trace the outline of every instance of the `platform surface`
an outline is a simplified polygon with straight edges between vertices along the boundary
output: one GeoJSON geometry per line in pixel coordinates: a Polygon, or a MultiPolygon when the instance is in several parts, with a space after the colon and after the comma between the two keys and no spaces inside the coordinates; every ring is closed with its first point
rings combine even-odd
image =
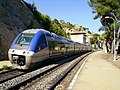
{"type": "Polygon", "coordinates": [[[97,51],[90,55],[88,59],[81,70],[80,73],[79,73],[74,85],[73,86],[71,90],[120,90],[120,69],[113,64],[114,62],[112,63],[106,60],[111,58],[107,57],[103,51],[97,51]]]}

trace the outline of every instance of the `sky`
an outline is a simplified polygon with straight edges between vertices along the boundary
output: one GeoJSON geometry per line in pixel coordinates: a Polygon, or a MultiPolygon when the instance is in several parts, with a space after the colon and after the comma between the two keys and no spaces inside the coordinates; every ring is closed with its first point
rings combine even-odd
{"type": "Polygon", "coordinates": [[[26,2],[31,3],[34,1],[35,4],[38,10],[39,11],[43,14],[46,15],[46,14],[50,16],[51,19],[54,19],[55,18],[59,20],[64,20],[66,22],[70,22],[72,24],[76,24],[84,27],[89,28],[89,30],[99,34],[103,33],[98,31],[99,27],[101,27],[102,26],[99,19],[95,20],[92,18],[96,15],[92,13],[92,9],[91,8],[88,4],[88,2],[87,4],[88,0],[25,0],[26,2]]]}

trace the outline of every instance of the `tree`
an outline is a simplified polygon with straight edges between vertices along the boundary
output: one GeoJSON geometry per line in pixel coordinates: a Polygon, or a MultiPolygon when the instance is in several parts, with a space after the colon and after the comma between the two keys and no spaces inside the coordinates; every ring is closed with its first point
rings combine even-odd
{"type": "Polygon", "coordinates": [[[91,38],[90,39],[90,43],[94,45],[94,49],[96,49],[96,44],[97,46],[100,42],[100,35],[96,33],[92,35],[94,36],[91,38]]]}
{"type": "Polygon", "coordinates": [[[111,51],[112,47],[112,43],[113,37],[113,32],[109,32],[109,30],[106,30],[102,35],[104,41],[106,46],[107,52],[111,52],[112,50],[111,51]]]}
{"type": "Polygon", "coordinates": [[[94,41],[94,38],[90,38],[90,43],[92,44],[96,43],[94,41]]]}
{"type": "MultiPolygon", "coordinates": [[[[67,35],[70,35],[65,33],[67,32],[64,31],[62,26],[57,19],[51,20],[51,19],[48,15],[44,15],[37,10],[37,6],[36,8],[34,1],[33,4],[28,4],[28,3],[24,1],[24,2],[26,5],[32,12],[37,21],[41,24],[44,29],[49,30],[49,31],[57,34],[65,37],[70,37],[67,35]]],[[[33,28],[34,24],[34,23],[32,20],[30,24],[28,27],[29,28],[33,28]]]]}
{"type": "Polygon", "coordinates": [[[57,19],[54,19],[54,21],[53,19],[51,23],[52,25],[50,29],[50,30],[57,34],[68,38],[69,37],[63,29],[62,25],[61,25],[57,19]],[[54,30],[55,31],[53,31],[53,30],[54,30]]]}
{"type": "Polygon", "coordinates": [[[100,35],[96,33],[93,35],[94,41],[96,44],[97,42],[98,44],[99,40],[100,35]]]}
{"type": "Polygon", "coordinates": [[[47,15],[43,15],[43,19],[42,24],[44,29],[49,30],[50,30],[51,24],[51,20],[49,16],[47,15]]]}
{"type": "MultiPolygon", "coordinates": [[[[88,3],[90,7],[91,7],[93,11],[92,12],[97,15],[94,16],[94,20],[95,19],[103,17],[102,18],[100,21],[105,28],[105,31],[106,30],[104,34],[106,42],[106,45],[108,45],[108,42],[110,47],[111,45],[110,49],[112,46],[111,41],[113,41],[113,21],[114,20],[110,19],[109,20],[104,18],[107,16],[114,18],[114,19],[117,18],[117,20],[120,20],[120,0],[90,0],[88,3]],[[106,29],[107,26],[109,28],[106,29]]],[[[108,48],[107,49],[109,52],[108,48]]]]}
{"type": "Polygon", "coordinates": [[[111,52],[112,50],[111,51],[112,47],[113,36],[113,32],[111,31],[110,30],[108,27],[104,26],[105,27],[101,27],[100,26],[99,31],[104,31],[104,32],[101,36],[102,40],[101,38],[101,41],[104,41],[107,51],[107,52],[111,52]]]}
{"type": "Polygon", "coordinates": [[[120,19],[120,0],[91,0],[87,3],[92,7],[93,11],[91,12],[96,13],[96,16],[95,14],[94,19],[96,19],[104,15],[110,15],[110,13],[114,13],[115,16],[119,19],[120,19]]]}

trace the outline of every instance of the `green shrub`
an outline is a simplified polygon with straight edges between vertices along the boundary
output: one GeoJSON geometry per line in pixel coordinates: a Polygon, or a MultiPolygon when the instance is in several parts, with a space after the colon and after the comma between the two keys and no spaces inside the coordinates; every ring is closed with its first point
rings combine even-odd
{"type": "Polygon", "coordinates": [[[94,44],[94,49],[97,49],[96,44],[94,44]]]}
{"type": "Polygon", "coordinates": [[[9,66],[5,65],[3,65],[2,68],[4,70],[9,70],[11,68],[9,66]]]}

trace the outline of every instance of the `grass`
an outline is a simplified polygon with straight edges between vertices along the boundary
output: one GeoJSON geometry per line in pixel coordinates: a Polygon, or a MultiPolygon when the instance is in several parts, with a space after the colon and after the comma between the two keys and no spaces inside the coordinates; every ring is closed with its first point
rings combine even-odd
{"type": "Polygon", "coordinates": [[[3,65],[2,67],[2,71],[6,71],[12,69],[7,65],[3,65]]]}

